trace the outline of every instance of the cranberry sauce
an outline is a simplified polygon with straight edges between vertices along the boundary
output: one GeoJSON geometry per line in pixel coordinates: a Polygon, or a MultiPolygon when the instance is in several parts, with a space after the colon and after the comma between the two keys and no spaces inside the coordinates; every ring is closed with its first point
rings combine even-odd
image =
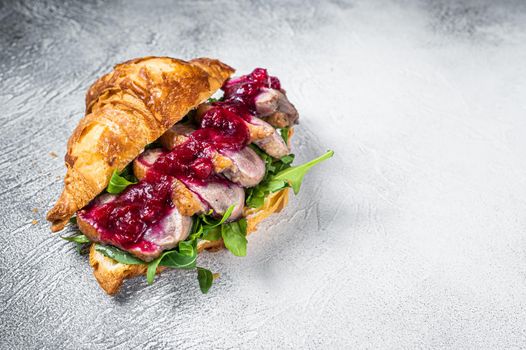
{"type": "Polygon", "coordinates": [[[190,134],[185,142],[177,146],[171,151],[160,156],[154,164],[149,172],[157,172],[175,177],[184,182],[195,181],[200,183],[210,178],[213,174],[213,165],[212,160],[215,153],[222,150],[231,150],[236,151],[245,147],[248,143],[250,139],[249,131],[244,121],[237,115],[230,111],[219,106],[215,106],[206,112],[201,121],[200,128],[190,134]]]}
{"type": "Polygon", "coordinates": [[[255,68],[250,74],[229,80],[223,85],[222,89],[224,92],[224,104],[247,107],[251,112],[255,112],[254,104],[254,100],[262,88],[270,88],[278,90],[281,90],[281,85],[279,80],[277,77],[269,76],[266,69],[260,68],[255,68]]]}
{"type": "Polygon", "coordinates": [[[172,177],[152,173],[135,185],[127,187],[119,196],[111,195],[110,200],[94,201],[79,212],[79,216],[91,223],[99,232],[101,241],[110,243],[124,249],[138,248],[142,251],[155,250],[151,243],[144,241],[142,237],[146,229],[166,216],[173,207],[171,198],[172,190],[172,177]]]}
{"type": "Polygon", "coordinates": [[[223,177],[213,173],[213,157],[216,152],[240,151],[250,143],[250,133],[246,124],[255,113],[254,100],[262,88],[281,89],[279,80],[275,77],[269,76],[264,68],[256,68],[252,73],[227,81],[222,88],[224,95],[223,100],[212,104],[211,108],[203,115],[197,130],[191,133],[186,141],[161,155],[152,166],[145,177],[137,184],[130,186],[113,200],[105,203],[95,201],[78,213],[90,221],[99,232],[102,241],[127,249],[137,248],[151,251],[151,243],[144,240],[143,235],[147,229],[164,218],[174,206],[172,202],[172,178],[177,178],[186,184],[202,185],[207,183],[221,181],[231,184],[223,177]]]}
{"type": "Polygon", "coordinates": [[[209,110],[203,115],[198,129],[189,135],[188,140],[168,153],[160,156],[150,171],[154,171],[173,176],[186,183],[191,182],[201,183],[211,181],[218,176],[213,177],[213,167],[212,158],[216,152],[223,153],[227,151],[238,151],[247,146],[250,141],[250,135],[246,122],[250,122],[253,114],[255,114],[254,100],[262,88],[282,89],[279,81],[276,77],[268,76],[266,69],[257,68],[251,73],[228,81],[223,85],[224,95],[223,101],[214,102],[209,110]]]}

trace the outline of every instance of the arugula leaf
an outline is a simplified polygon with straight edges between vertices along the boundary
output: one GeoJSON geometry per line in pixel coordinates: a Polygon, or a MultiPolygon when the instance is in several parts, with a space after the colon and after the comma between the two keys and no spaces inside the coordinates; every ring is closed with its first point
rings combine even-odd
{"type": "Polygon", "coordinates": [[[186,256],[193,256],[194,254],[194,242],[192,241],[188,241],[184,240],[186,241],[180,241],[178,245],[178,249],[180,254],[186,256]]]}
{"type": "Polygon", "coordinates": [[[289,128],[287,127],[280,129],[280,134],[283,139],[286,145],[287,144],[288,146],[289,132],[289,128]]]}
{"type": "Polygon", "coordinates": [[[77,218],[75,214],[74,216],[73,216],[69,219],[69,223],[72,225],[77,225],[77,218]]]}
{"type": "Polygon", "coordinates": [[[59,237],[67,241],[76,243],[77,252],[80,254],[83,254],[87,252],[88,244],[92,242],[84,235],[79,233],[69,236],[61,236],[59,237]]]}
{"type": "Polygon", "coordinates": [[[200,227],[202,231],[202,235],[197,237],[206,240],[213,241],[217,240],[221,238],[221,231],[220,226],[226,222],[226,221],[231,215],[236,205],[234,204],[227,209],[222,218],[218,222],[205,215],[201,215],[195,220],[200,222],[200,227]]]}
{"type": "Polygon", "coordinates": [[[74,234],[76,235],[68,236],[61,236],[59,237],[67,241],[72,242],[83,244],[89,243],[91,242],[85,235],[81,234],[74,234]]]}
{"type": "Polygon", "coordinates": [[[135,180],[135,182],[127,180],[126,177],[123,176],[115,169],[113,173],[107,188],[107,192],[113,194],[118,194],[125,190],[127,186],[138,183],[135,180]]]}
{"type": "Polygon", "coordinates": [[[246,219],[243,218],[238,221],[233,222],[221,225],[221,234],[226,248],[236,256],[246,256],[246,250],[247,244],[246,233],[247,235],[246,228],[247,224],[246,219]]]}
{"type": "Polygon", "coordinates": [[[266,171],[263,180],[256,186],[246,190],[246,205],[253,208],[260,208],[264,203],[266,196],[273,192],[275,192],[287,187],[287,183],[282,180],[278,182],[273,181],[273,177],[279,172],[285,169],[289,168],[294,159],[294,155],[290,154],[285,156],[280,159],[274,159],[258,147],[252,144],[251,147],[260,157],[265,163],[265,167],[266,171]]]}
{"type": "Polygon", "coordinates": [[[303,177],[311,167],[320,162],[331,157],[335,153],[332,151],[328,151],[323,155],[302,165],[294,166],[289,165],[294,161],[294,154],[287,155],[278,160],[272,158],[260,149],[253,148],[265,162],[266,166],[266,174],[262,182],[255,187],[247,189],[246,196],[246,205],[253,208],[258,208],[263,205],[266,197],[270,194],[288,187],[292,187],[296,195],[299,191],[303,177]]]}
{"type": "Polygon", "coordinates": [[[195,268],[196,265],[197,253],[196,245],[188,241],[181,241],[178,246],[178,250],[171,250],[163,252],[159,257],[148,263],[147,274],[147,283],[149,284],[153,283],[156,272],[158,266],[162,266],[174,268],[187,269],[195,268]]]}
{"type": "Polygon", "coordinates": [[[277,180],[273,179],[272,181],[268,182],[268,183],[265,188],[268,192],[273,193],[281,190],[287,187],[288,187],[286,182],[282,180],[277,180]]]}
{"type": "Polygon", "coordinates": [[[200,288],[203,294],[207,293],[211,287],[213,282],[213,275],[211,271],[207,269],[199,267],[197,267],[197,276],[200,288]]]}
{"type": "Polygon", "coordinates": [[[258,208],[262,206],[267,195],[281,190],[288,187],[288,183],[283,180],[274,180],[272,177],[272,180],[259,185],[258,185],[256,189],[250,193],[246,201],[246,204],[254,208],[258,208]]]}
{"type": "Polygon", "coordinates": [[[291,154],[287,155],[281,158],[280,160],[282,163],[287,164],[287,165],[292,163],[295,157],[294,154],[291,154]]]}
{"type": "Polygon", "coordinates": [[[281,171],[273,177],[273,180],[281,180],[285,181],[292,187],[295,194],[298,194],[304,176],[307,172],[311,168],[315,165],[333,156],[334,151],[330,150],[321,156],[301,165],[291,167],[281,171]]]}
{"type": "MultiPolygon", "coordinates": [[[[225,212],[221,219],[219,221],[215,222],[213,220],[211,221],[210,217],[203,214],[199,216],[207,226],[208,228],[212,228],[217,227],[224,223],[231,215],[236,205],[237,204],[232,204],[225,212]]],[[[211,210],[210,215],[212,212],[211,210]]]]}
{"type": "Polygon", "coordinates": [[[116,247],[108,245],[96,244],[95,246],[95,250],[112,259],[120,263],[132,265],[145,264],[144,261],[116,247]]]}
{"type": "Polygon", "coordinates": [[[160,256],[149,263],[147,267],[147,273],[146,275],[148,284],[152,284],[154,280],[157,268],[159,265],[159,264],[163,257],[164,253],[160,256]]]}
{"type": "Polygon", "coordinates": [[[255,196],[252,192],[248,197],[247,195],[246,204],[246,205],[252,208],[259,208],[263,206],[265,199],[265,194],[263,193],[256,195],[255,196]]]}
{"type": "Polygon", "coordinates": [[[221,237],[221,228],[219,227],[213,227],[215,228],[207,229],[203,234],[201,238],[201,239],[211,241],[215,241],[220,239],[221,237]]]}
{"type": "Polygon", "coordinates": [[[182,254],[176,250],[173,250],[164,252],[161,256],[161,259],[159,265],[168,267],[186,269],[190,269],[195,268],[195,265],[197,257],[197,251],[190,256],[182,254]]]}

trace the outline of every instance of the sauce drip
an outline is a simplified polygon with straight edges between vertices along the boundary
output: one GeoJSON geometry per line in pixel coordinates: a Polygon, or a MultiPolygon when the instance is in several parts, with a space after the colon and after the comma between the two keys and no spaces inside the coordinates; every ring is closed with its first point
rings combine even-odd
{"type": "Polygon", "coordinates": [[[101,202],[96,199],[78,214],[93,224],[99,232],[101,240],[126,249],[139,248],[143,251],[149,251],[155,249],[152,244],[142,239],[142,236],[148,227],[166,216],[173,207],[171,196],[172,192],[172,180],[170,176],[153,173],[135,185],[128,186],[123,192],[107,203],[101,202]]]}
{"type": "Polygon", "coordinates": [[[78,213],[92,222],[101,233],[101,240],[126,249],[137,248],[148,251],[155,248],[151,243],[144,240],[143,236],[147,228],[163,219],[174,206],[172,202],[172,182],[173,176],[185,183],[191,182],[202,185],[213,181],[230,182],[221,176],[214,174],[212,160],[215,152],[238,151],[247,146],[250,141],[250,134],[246,123],[250,122],[255,112],[254,100],[262,88],[282,89],[277,77],[269,76],[265,69],[256,68],[250,74],[231,79],[223,85],[224,96],[222,101],[212,103],[212,107],[203,115],[198,129],[190,134],[185,142],[162,154],[147,173],[146,177],[137,184],[129,186],[114,200],[107,203],[98,203],[97,199],[78,213]]]}

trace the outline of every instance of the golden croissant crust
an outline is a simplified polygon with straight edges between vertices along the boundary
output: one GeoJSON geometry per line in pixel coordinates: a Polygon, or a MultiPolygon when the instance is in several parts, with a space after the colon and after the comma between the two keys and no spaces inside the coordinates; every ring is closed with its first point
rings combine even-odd
{"type": "Polygon", "coordinates": [[[125,62],[115,66],[114,70],[97,80],[90,88],[86,97],[86,115],[81,120],[68,141],[65,159],[67,170],[62,194],[55,205],[47,214],[47,219],[52,222],[52,230],[57,231],[62,229],[73,214],[86,205],[107,187],[109,180],[114,169],[121,170],[142,152],[145,146],[160,137],[167,129],[180,120],[190,111],[212,95],[235,70],[218,60],[199,58],[188,62],[166,57],[146,57],[125,62]]]}

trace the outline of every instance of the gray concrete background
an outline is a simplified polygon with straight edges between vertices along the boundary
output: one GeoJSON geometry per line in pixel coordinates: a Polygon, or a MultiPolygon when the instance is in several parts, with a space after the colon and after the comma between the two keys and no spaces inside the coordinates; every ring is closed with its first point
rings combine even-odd
{"type": "Polygon", "coordinates": [[[322,349],[355,348],[525,348],[526,342],[526,3],[522,1],[329,1],[246,1],[237,3],[224,1],[136,1],[101,2],[0,1],[0,349],[115,348],[299,348],[322,349]],[[259,65],[280,77],[302,117],[293,144],[300,162],[331,148],[336,151],[335,158],[310,172],[299,194],[282,214],[269,220],[250,240],[247,258],[237,258],[226,252],[200,256],[200,264],[222,274],[208,295],[200,294],[193,272],[167,272],[150,287],[141,278],[127,283],[119,297],[107,297],[95,282],[85,257],[78,256],[73,246],[50,234],[44,216],[62,189],[63,159],[66,141],[83,112],[83,97],[89,84],[120,61],[143,55],[167,55],[183,58],[202,56],[218,57],[244,73],[259,65]]]}

